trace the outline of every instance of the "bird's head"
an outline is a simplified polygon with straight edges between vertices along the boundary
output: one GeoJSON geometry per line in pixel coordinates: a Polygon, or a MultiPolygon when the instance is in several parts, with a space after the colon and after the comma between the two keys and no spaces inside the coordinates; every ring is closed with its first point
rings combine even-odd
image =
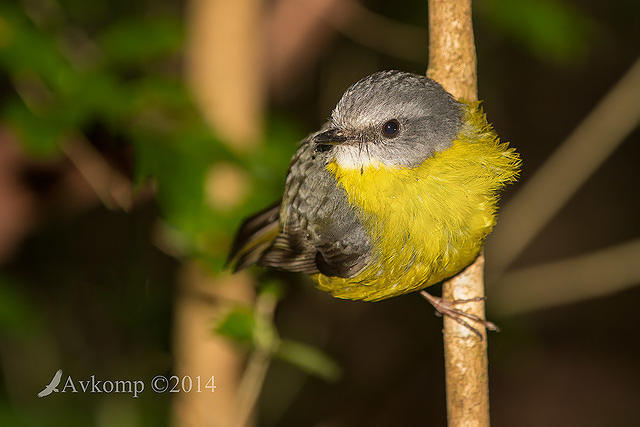
{"type": "Polygon", "coordinates": [[[450,147],[461,127],[463,118],[463,105],[457,101],[437,83],[426,77],[399,71],[381,71],[373,74],[357,82],[347,89],[333,111],[327,125],[311,138],[317,151],[326,152],[329,158],[344,168],[360,168],[380,164],[397,167],[415,167],[431,156],[450,147]]]}

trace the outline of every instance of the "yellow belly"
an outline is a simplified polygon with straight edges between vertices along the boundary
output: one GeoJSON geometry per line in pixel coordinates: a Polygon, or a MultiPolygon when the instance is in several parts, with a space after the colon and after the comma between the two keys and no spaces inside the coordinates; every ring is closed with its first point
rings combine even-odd
{"type": "Polygon", "coordinates": [[[505,143],[500,143],[481,111],[476,105],[470,105],[466,118],[466,124],[450,148],[426,160],[416,168],[389,167],[381,164],[371,165],[362,170],[341,168],[334,161],[326,167],[346,191],[350,203],[358,207],[360,219],[371,238],[373,249],[371,263],[353,278],[330,277],[320,274],[313,275],[318,287],[340,298],[370,300],[379,300],[424,288],[456,274],[475,259],[481,248],[483,240],[494,226],[497,206],[497,191],[507,183],[516,179],[520,162],[516,153],[505,143]]]}

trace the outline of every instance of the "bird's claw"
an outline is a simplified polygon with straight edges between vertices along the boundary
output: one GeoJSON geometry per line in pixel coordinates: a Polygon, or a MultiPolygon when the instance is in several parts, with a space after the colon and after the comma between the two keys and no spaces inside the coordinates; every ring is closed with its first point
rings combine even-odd
{"type": "Polygon", "coordinates": [[[487,329],[493,331],[499,331],[499,328],[493,323],[473,314],[467,313],[461,310],[454,308],[455,305],[471,302],[477,302],[486,300],[486,297],[479,297],[449,301],[442,298],[434,296],[423,290],[421,294],[436,310],[436,315],[441,316],[447,316],[453,320],[471,331],[481,339],[483,339],[481,332],[467,321],[465,319],[481,324],[487,329]]]}

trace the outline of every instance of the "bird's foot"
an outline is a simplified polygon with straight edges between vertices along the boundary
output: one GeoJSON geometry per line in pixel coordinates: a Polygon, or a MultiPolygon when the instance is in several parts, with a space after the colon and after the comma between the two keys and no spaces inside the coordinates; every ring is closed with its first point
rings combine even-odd
{"type": "Polygon", "coordinates": [[[456,322],[465,327],[482,339],[483,337],[479,330],[470,324],[467,320],[481,324],[487,329],[493,331],[499,331],[499,328],[495,324],[480,317],[455,308],[455,306],[463,303],[484,301],[487,297],[478,297],[467,299],[452,300],[452,301],[439,297],[434,296],[423,290],[419,293],[436,309],[436,314],[447,316],[456,322]]]}

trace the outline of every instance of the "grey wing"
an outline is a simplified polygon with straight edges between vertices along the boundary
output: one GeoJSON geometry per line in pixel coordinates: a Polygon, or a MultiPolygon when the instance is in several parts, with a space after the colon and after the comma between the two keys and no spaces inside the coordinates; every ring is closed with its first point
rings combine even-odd
{"type": "Polygon", "coordinates": [[[346,193],[325,168],[330,153],[315,153],[313,145],[305,140],[293,159],[287,178],[280,214],[280,231],[273,244],[262,256],[258,263],[261,265],[310,274],[321,273],[328,276],[353,277],[367,265],[371,252],[370,238],[364,230],[356,208],[349,205],[346,193]]]}

